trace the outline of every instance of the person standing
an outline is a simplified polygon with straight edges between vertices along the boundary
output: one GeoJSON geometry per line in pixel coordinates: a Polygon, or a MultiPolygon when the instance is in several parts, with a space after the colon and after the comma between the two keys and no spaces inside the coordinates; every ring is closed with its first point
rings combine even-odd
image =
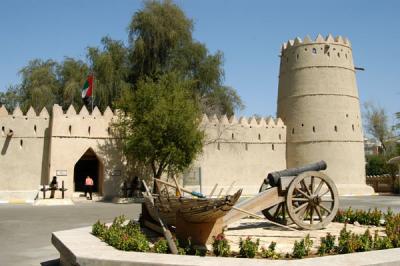
{"type": "Polygon", "coordinates": [[[89,191],[90,200],[92,200],[92,189],[94,184],[93,179],[89,176],[87,176],[85,180],[85,196],[87,199],[87,194],[89,191]]]}
{"type": "Polygon", "coordinates": [[[53,178],[49,186],[51,191],[51,193],[50,198],[54,198],[55,190],[59,189],[58,188],[58,184],[56,175],[55,177],[54,175],[53,178]]]}

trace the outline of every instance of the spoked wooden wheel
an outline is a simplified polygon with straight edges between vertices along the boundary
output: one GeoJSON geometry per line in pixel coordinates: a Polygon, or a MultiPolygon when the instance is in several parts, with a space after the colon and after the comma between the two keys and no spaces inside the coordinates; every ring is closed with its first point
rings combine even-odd
{"type": "MultiPolygon", "coordinates": [[[[273,206],[262,210],[263,215],[269,220],[275,222],[285,225],[291,224],[293,223],[288,215],[287,208],[285,202],[281,202],[276,205],[273,206]]],[[[271,188],[271,184],[266,184],[263,182],[260,188],[259,192],[261,192],[271,188]]]]}
{"type": "Polygon", "coordinates": [[[286,197],[286,201],[288,213],[293,222],[303,229],[313,230],[323,228],[333,220],[338,209],[339,202],[337,188],[331,179],[326,175],[320,172],[310,171],[301,174],[294,179],[289,186],[286,197]]]}

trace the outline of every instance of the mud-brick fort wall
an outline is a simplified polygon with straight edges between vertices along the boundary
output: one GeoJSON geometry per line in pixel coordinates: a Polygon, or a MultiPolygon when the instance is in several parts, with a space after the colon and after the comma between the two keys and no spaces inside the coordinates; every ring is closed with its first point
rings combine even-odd
{"type": "Polygon", "coordinates": [[[339,36],[334,39],[330,34],[326,39],[319,35],[313,42],[307,36],[303,41],[298,38],[288,42],[282,46],[278,98],[278,116],[282,118],[287,127],[287,167],[294,167],[324,159],[328,165],[327,174],[333,178],[338,187],[340,194],[373,194],[372,188],[365,185],[365,161],[359,99],[351,46],[349,41],[339,36]]]}
{"type": "Polygon", "coordinates": [[[202,188],[203,192],[209,193],[217,182],[218,186],[215,194],[219,194],[221,187],[226,192],[231,184],[235,181],[233,189],[243,188],[243,194],[257,194],[263,180],[268,172],[275,170],[280,170],[286,168],[286,128],[281,119],[263,118],[258,119],[241,117],[239,120],[234,116],[229,119],[224,115],[219,119],[215,116],[209,118],[203,115],[202,127],[205,131],[206,135],[206,143],[202,153],[194,164],[201,167],[202,183],[202,188]]]}
{"type": "MultiPolygon", "coordinates": [[[[96,107],[91,114],[84,106],[78,113],[71,105],[65,113],[59,105],[54,105],[50,117],[45,108],[38,116],[32,108],[24,115],[18,107],[10,115],[3,106],[0,110],[1,144],[0,177],[0,200],[25,199],[31,200],[42,197],[38,186],[50,183],[52,175],[57,177],[60,186],[63,181],[66,189],[65,197],[73,197],[76,186],[76,164],[88,154],[95,157],[98,162],[98,189],[100,195],[109,198],[120,194],[122,181],[132,175],[122,153],[121,139],[115,136],[112,131],[112,123],[118,118],[108,107],[103,114],[96,107]]],[[[286,168],[285,156],[286,146],[286,128],[281,119],[247,118],[243,117],[239,119],[233,116],[229,119],[225,116],[218,118],[214,116],[209,118],[204,115],[200,127],[205,131],[206,141],[202,152],[195,161],[192,168],[201,169],[201,187],[203,193],[210,193],[214,185],[219,184],[215,196],[223,187],[225,193],[230,185],[234,182],[233,189],[244,188],[243,194],[257,194],[261,182],[268,172],[286,168]]]]}
{"type": "Polygon", "coordinates": [[[50,118],[48,113],[45,108],[37,115],[32,108],[24,115],[19,108],[15,109],[12,114],[8,113],[4,106],[0,108],[0,191],[0,201],[4,199],[14,199],[27,198],[32,200],[37,193],[38,185],[48,180],[48,168],[49,130],[50,118]]]}
{"type": "Polygon", "coordinates": [[[120,141],[112,132],[112,122],[117,118],[109,107],[103,114],[96,107],[90,115],[85,106],[78,113],[71,105],[65,113],[60,106],[54,104],[52,112],[51,129],[50,152],[50,177],[57,175],[59,182],[64,181],[66,186],[69,190],[68,195],[72,193],[74,189],[74,168],[79,159],[89,150],[96,156],[99,162],[99,171],[98,176],[99,186],[99,190],[104,197],[111,197],[117,195],[120,191],[120,186],[122,181],[126,176],[122,151],[120,141]],[[63,172],[61,176],[59,172],[63,172]]]}

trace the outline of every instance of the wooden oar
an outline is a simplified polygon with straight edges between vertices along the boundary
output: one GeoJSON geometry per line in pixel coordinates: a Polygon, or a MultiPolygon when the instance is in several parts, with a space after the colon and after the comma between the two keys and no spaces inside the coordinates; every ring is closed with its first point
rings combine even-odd
{"type": "MultiPolygon", "coordinates": [[[[205,198],[205,194],[204,196],[203,194],[199,192],[193,191],[180,187],[180,190],[184,192],[186,192],[194,196],[201,198],[205,198]]],[[[177,187],[176,185],[169,183],[165,181],[159,179],[155,179],[155,181],[168,186],[172,187],[176,189],[177,187]]]]}
{"type": "Polygon", "coordinates": [[[209,195],[210,199],[212,197],[218,185],[218,183],[216,183],[213,188],[210,194],[209,195]]]}
{"type": "Polygon", "coordinates": [[[169,248],[172,254],[178,254],[178,250],[171,233],[167,227],[164,224],[154,203],[154,199],[150,191],[147,186],[146,182],[143,179],[143,183],[146,190],[147,194],[154,209],[154,213],[158,220],[158,221],[162,228],[163,234],[166,239],[168,243],[169,248]]]}

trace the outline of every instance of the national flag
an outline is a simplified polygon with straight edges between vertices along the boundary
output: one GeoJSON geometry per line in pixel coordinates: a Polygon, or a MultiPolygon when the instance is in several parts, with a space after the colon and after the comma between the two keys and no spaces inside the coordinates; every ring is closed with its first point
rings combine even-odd
{"type": "Polygon", "coordinates": [[[83,87],[82,90],[82,99],[84,99],[92,96],[93,84],[93,74],[90,74],[87,78],[86,82],[85,82],[83,87]]]}

